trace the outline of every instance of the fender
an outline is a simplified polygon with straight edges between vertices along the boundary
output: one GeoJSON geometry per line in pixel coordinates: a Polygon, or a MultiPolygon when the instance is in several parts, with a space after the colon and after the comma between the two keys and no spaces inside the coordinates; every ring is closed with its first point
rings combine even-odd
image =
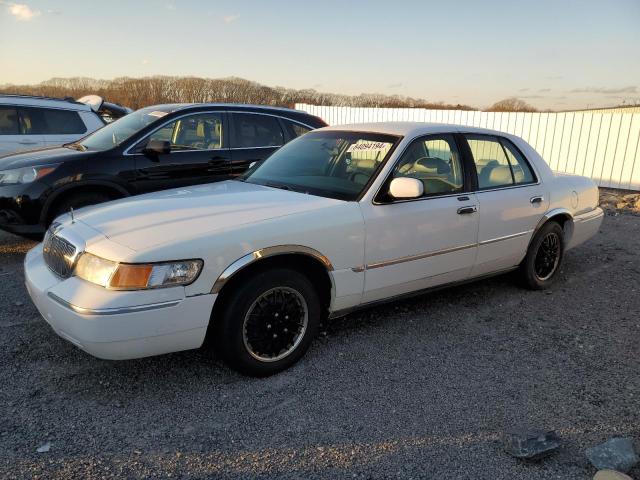
{"type": "Polygon", "coordinates": [[[565,232],[565,244],[569,241],[573,232],[573,215],[568,209],[564,208],[555,208],[550,210],[544,214],[534,229],[530,240],[529,245],[535,236],[545,223],[554,217],[559,216],[564,216],[568,217],[570,221],[565,223],[563,229],[565,232]]]}
{"type": "MultiPolygon", "coordinates": [[[[316,250],[302,245],[278,245],[257,250],[243,256],[235,261],[230,265],[219,275],[212,288],[211,293],[216,294],[220,292],[225,284],[237,273],[249,265],[261,259],[278,255],[289,254],[302,254],[313,258],[321,262],[328,271],[333,271],[333,266],[328,258],[316,250]]],[[[333,284],[333,279],[331,275],[329,276],[333,284]]]]}
{"type": "Polygon", "coordinates": [[[124,198],[133,195],[122,186],[117,183],[105,180],[88,180],[86,181],[78,181],[72,182],[62,187],[55,189],[47,198],[40,213],[40,223],[44,225],[48,216],[49,209],[55,200],[62,194],[76,188],[90,187],[93,186],[110,188],[119,192],[124,198]]]}

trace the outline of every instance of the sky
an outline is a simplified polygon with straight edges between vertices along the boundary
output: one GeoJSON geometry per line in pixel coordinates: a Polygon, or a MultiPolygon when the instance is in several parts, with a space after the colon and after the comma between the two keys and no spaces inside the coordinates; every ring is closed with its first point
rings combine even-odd
{"type": "Polygon", "coordinates": [[[461,103],[483,108],[501,99],[515,96],[541,109],[589,108],[627,103],[640,103],[640,0],[453,0],[449,1],[307,0],[109,0],[20,0],[16,2],[0,0],[0,84],[32,84],[54,77],[87,77],[109,79],[122,76],[176,75],[217,78],[237,76],[268,85],[346,94],[375,93],[394,94],[450,103],[461,103]]]}

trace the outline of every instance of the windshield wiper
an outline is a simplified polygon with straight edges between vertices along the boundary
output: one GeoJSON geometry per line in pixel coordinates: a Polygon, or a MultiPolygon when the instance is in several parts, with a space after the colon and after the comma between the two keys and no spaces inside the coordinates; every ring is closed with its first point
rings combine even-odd
{"type": "Polygon", "coordinates": [[[298,189],[288,185],[284,184],[279,184],[267,182],[263,185],[270,187],[300,193],[308,194],[308,191],[306,191],[302,189],[298,189]]]}
{"type": "Polygon", "coordinates": [[[80,151],[84,152],[88,149],[83,145],[79,143],[69,143],[63,145],[64,147],[80,151]]]}

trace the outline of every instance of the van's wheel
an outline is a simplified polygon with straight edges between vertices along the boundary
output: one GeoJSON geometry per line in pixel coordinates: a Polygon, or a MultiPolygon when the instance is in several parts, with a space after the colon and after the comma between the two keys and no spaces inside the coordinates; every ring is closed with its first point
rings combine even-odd
{"type": "Polygon", "coordinates": [[[531,242],[526,256],[520,266],[520,275],[525,286],[531,289],[538,290],[546,289],[553,283],[556,278],[562,262],[564,253],[564,236],[562,227],[554,221],[550,221],[543,226],[536,234],[531,242]]]}
{"type": "Polygon", "coordinates": [[[75,209],[106,202],[111,200],[112,198],[106,194],[97,192],[83,192],[70,195],[69,197],[63,199],[56,205],[55,205],[49,218],[49,223],[51,223],[56,217],[69,212],[71,208],[75,209]]]}
{"type": "Polygon", "coordinates": [[[302,274],[292,269],[272,269],[257,274],[235,288],[225,300],[220,318],[212,318],[214,329],[213,344],[224,360],[233,368],[245,374],[255,376],[268,376],[283,370],[297,362],[306,352],[317,332],[320,321],[321,303],[313,284],[302,274]]]}

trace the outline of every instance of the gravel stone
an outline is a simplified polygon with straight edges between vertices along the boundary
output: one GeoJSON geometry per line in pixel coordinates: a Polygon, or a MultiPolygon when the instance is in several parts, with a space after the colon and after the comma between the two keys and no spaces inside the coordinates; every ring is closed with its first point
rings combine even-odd
{"type": "Polygon", "coordinates": [[[593,480],[634,480],[624,473],[612,470],[600,470],[594,475],[593,480]]]}
{"type": "MultiPolygon", "coordinates": [[[[640,423],[640,247],[640,217],[627,214],[607,215],[598,236],[568,253],[552,295],[521,289],[506,275],[351,314],[328,322],[306,356],[292,368],[276,376],[260,379],[242,377],[202,350],[127,361],[105,361],[91,357],[56,335],[37,313],[26,293],[22,267],[25,251],[35,244],[0,232],[0,433],[0,479],[98,479],[107,478],[324,479],[357,478],[365,479],[590,480],[595,472],[583,451],[611,436],[637,436],[640,423]],[[524,462],[502,453],[501,434],[517,425],[549,425],[562,439],[562,449],[540,462],[524,462]],[[48,453],[37,454],[36,448],[49,440],[53,445],[48,453]]],[[[638,464],[627,474],[640,480],[638,464]]]]}
{"type": "Polygon", "coordinates": [[[633,442],[631,438],[623,438],[617,437],[609,440],[604,443],[586,450],[586,455],[593,466],[599,469],[607,469],[627,472],[637,464],[640,460],[633,447],[633,442]]]}
{"type": "Polygon", "coordinates": [[[530,460],[538,460],[551,454],[559,448],[560,444],[559,438],[554,431],[528,430],[522,430],[520,431],[513,431],[504,435],[503,440],[503,444],[506,452],[515,457],[530,460]]]}

